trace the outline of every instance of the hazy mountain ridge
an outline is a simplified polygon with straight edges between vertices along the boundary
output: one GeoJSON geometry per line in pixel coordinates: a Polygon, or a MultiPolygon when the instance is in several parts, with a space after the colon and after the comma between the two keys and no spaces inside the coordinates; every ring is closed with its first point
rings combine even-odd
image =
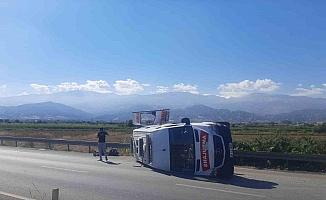
{"type": "Polygon", "coordinates": [[[171,120],[179,122],[182,118],[187,117],[191,119],[193,121],[219,121],[240,122],[251,122],[260,120],[260,117],[252,113],[241,111],[232,111],[225,109],[215,109],[207,106],[201,105],[196,105],[182,109],[177,109],[171,110],[171,120]]]}
{"type": "MultiPolygon", "coordinates": [[[[326,109],[322,110],[300,110],[292,112],[273,115],[259,115],[243,111],[232,111],[225,109],[216,109],[203,105],[195,105],[189,107],[177,109],[171,109],[170,119],[174,122],[179,122],[183,117],[187,117],[194,121],[217,121],[240,122],[280,122],[284,121],[301,122],[317,122],[326,121],[326,109]]],[[[50,102],[44,102],[46,103],[28,104],[17,106],[0,106],[0,119],[23,120],[75,120],[98,121],[119,122],[123,122],[132,118],[132,111],[137,110],[147,110],[151,108],[144,106],[140,106],[119,112],[113,113],[108,113],[104,115],[95,115],[61,104],[50,102]]]]}
{"type": "Polygon", "coordinates": [[[188,117],[196,121],[219,121],[242,122],[271,121],[296,121],[305,122],[326,121],[326,99],[322,98],[299,97],[284,95],[277,95],[255,94],[240,98],[233,98],[227,99],[212,95],[208,96],[198,95],[187,93],[169,93],[146,95],[129,95],[103,94],[91,92],[66,92],[43,95],[30,95],[15,97],[0,98],[0,105],[8,105],[6,106],[0,106],[0,118],[17,119],[41,119],[84,120],[124,121],[130,119],[132,111],[159,109],[162,108],[171,108],[171,120],[179,121],[183,117],[188,117]]]}
{"type": "Polygon", "coordinates": [[[194,105],[196,106],[188,107],[184,109],[171,110],[171,119],[176,121],[180,121],[184,117],[188,117],[192,119],[192,121],[217,121],[240,122],[282,122],[286,121],[297,122],[326,122],[326,109],[313,109],[299,110],[287,113],[278,114],[270,115],[259,115],[243,111],[232,111],[225,109],[216,109],[201,105],[194,105]]]}
{"type": "Polygon", "coordinates": [[[268,121],[282,121],[301,122],[326,122],[326,109],[307,109],[305,110],[299,110],[288,113],[284,113],[275,115],[269,115],[265,116],[265,120],[268,121]]]}
{"type": "Polygon", "coordinates": [[[103,94],[92,92],[84,92],[77,91],[73,92],[67,92],[38,95],[29,95],[12,97],[0,98],[0,105],[11,106],[34,103],[49,102],[49,101],[59,103],[97,115],[105,115],[108,113],[115,113],[127,111],[143,105],[151,109],[164,108],[178,109],[198,105],[203,105],[217,109],[225,109],[233,111],[239,110],[260,115],[278,114],[287,113],[299,110],[320,109],[326,109],[326,98],[316,98],[297,96],[258,94],[254,94],[239,98],[231,98],[227,99],[213,95],[208,96],[177,92],[159,94],[143,95],[131,95],[103,94]]]}
{"type": "Polygon", "coordinates": [[[45,103],[27,104],[16,106],[0,106],[0,118],[5,119],[17,119],[24,120],[31,119],[54,120],[89,120],[92,118],[92,114],[61,104],[50,102],[43,102],[45,103]]]}

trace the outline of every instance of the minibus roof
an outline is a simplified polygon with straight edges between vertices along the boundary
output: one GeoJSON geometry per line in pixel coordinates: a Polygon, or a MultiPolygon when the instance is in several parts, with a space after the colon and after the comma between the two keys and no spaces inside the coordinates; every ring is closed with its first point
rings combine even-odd
{"type": "MultiPolygon", "coordinates": [[[[158,125],[151,125],[142,127],[134,130],[135,132],[139,131],[140,132],[151,132],[166,129],[174,127],[180,127],[185,126],[185,123],[177,123],[179,124],[171,123],[166,123],[168,124],[158,125]]],[[[209,126],[214,125],[214,122],[202,122],[198,123],[191,123],[192,126],[209,126]]]]}

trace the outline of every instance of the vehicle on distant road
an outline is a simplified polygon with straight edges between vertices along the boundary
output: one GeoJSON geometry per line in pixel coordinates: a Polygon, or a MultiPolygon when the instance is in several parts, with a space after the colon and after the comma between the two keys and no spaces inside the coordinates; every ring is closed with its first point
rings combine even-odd
{"type": "MultiPolygon", "coordinates": [[[[226,122],[212,122],[190,123],[189,118],[184,118],[180,123],[176,124],[172,123],[147,125],[133,130],[133,136],[132,140],[134,156],[137,161],[155,169],[166,171],[187,173],[195,175],[215,176],[225,178],[231,177],[234,173],[234,165],[232,140],[230,128],[230,124],[226,122]]],[[[143,112],[136,112],[138,126],[141,114],[150,113],[148,110],[143,112]]],[[[163,112],[158,110],[157,113],[163,112]]]]}

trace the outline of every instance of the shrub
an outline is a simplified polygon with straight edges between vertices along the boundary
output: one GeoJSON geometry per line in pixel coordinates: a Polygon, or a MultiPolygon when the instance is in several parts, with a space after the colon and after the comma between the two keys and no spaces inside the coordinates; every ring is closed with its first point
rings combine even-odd
{"type": "Polygon", "coordinates": [[[326,133],[326,123],[321,124],[323,125],[318,125],[315,129],[314,127],[314,132],[319,133],[326,133]]]}

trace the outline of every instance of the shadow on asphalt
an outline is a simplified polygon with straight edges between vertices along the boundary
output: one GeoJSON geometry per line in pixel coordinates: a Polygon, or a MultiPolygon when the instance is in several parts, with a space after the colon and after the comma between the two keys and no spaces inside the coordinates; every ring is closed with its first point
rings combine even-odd
{"type": "Polygon", "coordinates": [[[240,187],[250,188],[255,189],[271,189],[276,188],[276,187],[278,184],[274,182],[267,181],[261,180],[252,179],[236,175],[235,175],[229,180],[218,180],[219,183],[232,185],[240,187]]]}
{"type": "Polygon", "coordinates": [[[105,160],[101,161],[99,159],[99,162],[102,162],[107,164],[116,165],[120,165],[122,163],[117,163],[110,161],[103,161],[105,160]]]}
{"type": "Polygon", "coordinates": [[[113,165],[120,165],[122,163],[117,163],[110,161],[106,161],[105,163],[113,165]]]}
{"type": "Polygon", "coordinates": [[[153,171],[170,176],[174,176],[180,178],[192,180],[202,181],[205,182],[218,183],[222,184],[231,185],[239,187],[255,189],[271,189],[275,188],[278,184],[273,182],[261,180],[252,179],[240,176],[244,174],[235,174],[232,178],[228,179],[221,179],[213,177],[199,176],[195,176],[190,174],[186,174],[169,172],[162,171],[160,170],[152,169],[153,171]]]}

